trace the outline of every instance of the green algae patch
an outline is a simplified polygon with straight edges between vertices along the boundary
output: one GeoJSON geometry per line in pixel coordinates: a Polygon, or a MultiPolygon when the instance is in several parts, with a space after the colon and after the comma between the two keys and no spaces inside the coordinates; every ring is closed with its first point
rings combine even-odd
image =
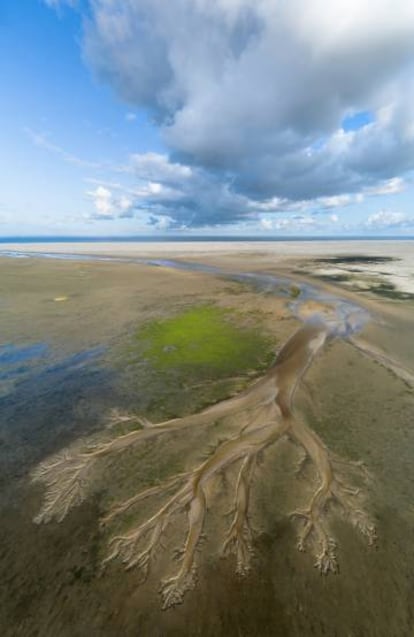
{"type": "Polygon", "coordinates": [[[171,314],[140,325],[112,352],[112,363],[121,373],[118,381],[120,395],[129,397],[128,410],[144,416],[154,422],[199,411],[245,389],[252,379],[264,373],[274,360],[277,343],[265,326],[265,315],[258,311],[252,312],[220,307],[210,303],[201,303],[176,310],[171,314]]]}
{"type": "Polygon", "coordinates": [[[296,285],[292,284],[289,289],[289,291],[290,297],[294,299],[299,297],[301,293],[301,288],[296,285]]]}
{"type": "Polygon", "coordinates": [[[260,369],[269,363],[270,341],[255,328],[238,325],[231,311],[211,305],[193,307],[174,317],[152,322],[142,327],[135,337],[142,348],[143,355],[155,369],[167,371],[173,369],[183,372],[194,372],[197,377],[224,377],[244,373],[250,370],[260,369]]]}

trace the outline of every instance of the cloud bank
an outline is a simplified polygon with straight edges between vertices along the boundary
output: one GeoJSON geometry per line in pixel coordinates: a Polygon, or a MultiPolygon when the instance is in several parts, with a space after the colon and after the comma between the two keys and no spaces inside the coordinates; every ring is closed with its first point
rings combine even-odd
{"type": "MultiPolygon", "coordinates": [[[[131,107],[146,107],[159,126],[170,157],[150,155],[131,157],[131,167],[141,179],[160,184],[160,191],[150,196],[147,203],[157,217],[167,216],[175,225],[198,226],[232,223],[267,210],[271,212],[287,211],[308,202],[317,206],[362,194],[391,194],[399,189],[403,175],[414,168],[414,3],[403,0],[294,0],[134,0],[89,0],[89,14],[85,21],[83,48],[86,59],[100,78],[111,85],[131,107]]],[[[138,198],[138,208],[144,203],[138,198]]]]}

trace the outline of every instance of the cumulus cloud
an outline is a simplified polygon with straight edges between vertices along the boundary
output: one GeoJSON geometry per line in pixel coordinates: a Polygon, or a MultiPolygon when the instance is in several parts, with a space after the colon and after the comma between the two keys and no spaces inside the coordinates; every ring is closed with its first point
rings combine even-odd
{"type": "MultiPolygon", "coordinates": [[[[304,228],[311,225],[310,220],[318,215],[359,202],[364,196],[360,193],[354,196],[350,194],[299,200],[277,197],[265,199],[255,199],[237,191],[233,187],[230,179],[197,166],[189,166],[170,159],[166,154],[154,153],[132,154],[127,165],[122,167],[122,172],[134,177],[136,186],[127,188],[116,182],[103,182],[93,179],[85,180],[99,187],[87,193],[88,197],[94,201],[95,209],[95,217],[108,219],[124,216],[141,216],[145,213],[149,218],[150,224],[161,229],[172,228],[179,229],[204,226],[213,227],[228,223],[257,221],[262,229],[304,228]],[[296,213],[295,217],[287,217],[280,220],[268,220],[269,215],[279,215],[279,213],[296,213]]],[[[329,218],[332,222],[338,217],[332,213],[329,218]]],[[[386,184],[384,192],[393,190],[386,184]]],[[[314,225],[320,224],[314,219],[314,225]]]]}
{"type": "Polygon", "coordinates": [[[378,212],[371,214],[366,221],[367,228],[380,230],[385,229],[412,227],[414,226],[414,217],[408,217],[405,213],[382,210],[378,212]]]}
{"type": "Polygon", "coordinates": [[[94,207],[94,211],[90,216],[91,219],[110,220],[116,218],[116,217],[121,218],[131,217],[133,214],[133,200],[124,194],[117,196],[116,197],[110,189],[103,185],[99,185],[93,190],[87,193],[88,198],[92,200],[94,207]]]}
{"type": "Polygon", "coordinates": [[[173,159],[154,154],[136,156],[131,163],[138,176],[170,189],[168,196],[158,197],[157,205],[178,224],[193,225],[234,221],[259,211],[261,206],[274,206],[275,213],[309,200],[327,208],[346,205],[363,191],[368,195],[398,193],[402,175],[414,167],[414,3],[406,0],[314,0],[172,0],[90,0],[83,41],[85,56],[98,75],[112,86],[133,107],[146,107],[159,125],[173,159]],[[343,122],[351,115],[357,123],[359,111],[368,114],[360,128],[344,131],[343,122]],[[193,197],[195,184],[200,188],[198,198],[193,197]]]}
{"type": "Polygon", "coordinates": [[[232,189],[230,183],[220,175],[215,175],[201,168],[172,161],[164,154],[148,153],[132,155],[127,170],[131,171],[142,185],[134,191],[136,209],[152,212],[152,218],[158,220],[164,217],[168,219],[171,227],[181,228],[202,226],[212,226],[244,220],[253,213],[253,203],[249,198],[239,194],[232,189]]]}

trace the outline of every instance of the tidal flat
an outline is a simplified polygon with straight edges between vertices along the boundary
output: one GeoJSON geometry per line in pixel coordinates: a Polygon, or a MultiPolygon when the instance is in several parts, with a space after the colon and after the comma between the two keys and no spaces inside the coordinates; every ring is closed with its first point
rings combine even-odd
{"type": "Polygon", "coordinates": [[[414,528],[412,487],[414,476],[414,348],[412,336],[414,301],[343,286],[342,281],[324,280],[309,265],[318,259],[337,258],[337,254],[276,255],[258,246],[247,258],[236,250],[179,256],[182,264],[196,261],[218,269],[213,272],[146,263],[0,257],[1,346],[0,351],[0,571],[0,627],[3,635],[76,636],[269,636],[408,637],[413,632],[414,552],[411,539],[414,528]],[[80,476],[70,494],[61,476],[80,476]]]}

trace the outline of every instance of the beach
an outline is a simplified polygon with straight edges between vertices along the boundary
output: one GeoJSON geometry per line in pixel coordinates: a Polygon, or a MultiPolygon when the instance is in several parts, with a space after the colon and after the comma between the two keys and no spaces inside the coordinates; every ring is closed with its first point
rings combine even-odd
{"type": "MultiPolygon", "coordinates": [[[[376,637],[407,637],[411,634],[414,555],[410,539],[414,523],[412,497],[414,432],[412,427],[414,351],[412,339],[414,262],[414,241],[308,242],[80,243],[2,244],[0,250],[2,347],[0,351],[2,416],[0,438],[2,521],[0,525],[2,582],[0,624],[4,635],[113,635],[300,636],[305,634],[376,637]],[[47,471],[63,449],[69,455],[85,443],[99,452],[101,443],[121,446],[130,434],[140,443],[98,465],[90,472],[93,489],[63,515],[44,507],[45,481],[31,482],[32,472],[47,471]],[[136,566],[124,571],[130,555],[124,543],[110,544],[112,537],[128,537],[131,524],[145,525],[195,470],[205,488],[190,516],[192,501],[172,515],[144,583],[136,566]],[[324,503],[309,506],[333,541],[322,556],[323,534],[305,536],[306,520],[291,515],[313,503],[319,476],[331,471],[339,475],[324,503]],[[233,513],[242,530],[244,512],[252,533],[247,553],[221,554],[233,513]],[[170,557],[184,546],[184,558],[193,560],[178,604],[177,590],[161,585],[185,562],[170,557]],[[273,430],[260,429],[273,418],[283,424],[293,417],[300,423],[281,428],[279,442],[273,430]],[[148,437],[145,419],[152,423],[189,423],[168,425],[161,437],[148,437]],[[131,510],[123,503],[150,488],[154,494],[131,510]],[[246,410],[234,414],[225,402],[246,395],[246,410]],[[190,556],[191,542],[202,516],[202,539],[190,556]],[[243,509],[247,475],[251,476],[249,510],[243,509]],[[254,467],[244,463],[250,448],[257,450],[254,467]],[[275,394],[276,414],[264,407],[275,394]],[[115,556],[103,567],[110,546],[115,556]],[[346,512],[340,498],[351,498],[346,512]],[[302,532],[304,551],[296,549],[302,532]],[[359,472],[362,462],[370,479],[359,472]],[[33,523],[41,515],[47,523],[33,523]]],[[[241,548],[242,534],[230,545],[241,548]]]]}

